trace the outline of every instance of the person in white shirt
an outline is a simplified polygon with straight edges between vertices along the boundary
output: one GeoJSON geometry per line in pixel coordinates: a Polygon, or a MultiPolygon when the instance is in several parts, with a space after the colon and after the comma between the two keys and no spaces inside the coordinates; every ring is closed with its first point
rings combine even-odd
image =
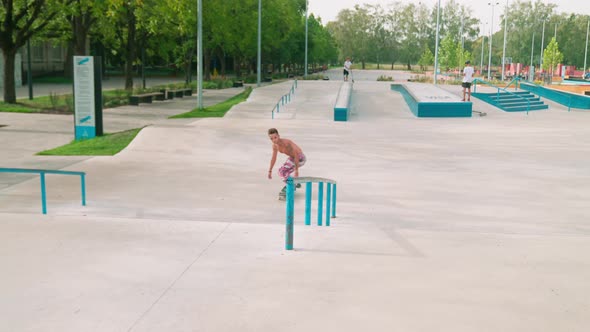
{"type": "Polygon", "coordinates": [[[344,63],[343,76],[344,74],[344,81],[348,81],[348,77],[351,70],[352,61],[351,63],[350,58],[351,57],[347,57],[345,62],[344,63]]]}
{"type": "Polygon", "coordinates": [[[463,71],[463,78],[462,82],[463,92],[463,97],[462,101],[465,101],[465,97],[466,93],[468,98],[467,101],[470,101],[471,91],[471,86],[473,79],[474,70],[472,66],[471,67],[470,62],[468,59],[465,63],[465,67],[463,71]]]}

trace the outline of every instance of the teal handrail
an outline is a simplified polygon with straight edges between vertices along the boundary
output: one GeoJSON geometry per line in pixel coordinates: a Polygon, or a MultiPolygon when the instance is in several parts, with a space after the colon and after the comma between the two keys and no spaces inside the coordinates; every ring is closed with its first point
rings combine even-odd
{"type": "Polygon", "coordinates": [[[315,177],[301,177],[293,178],[289,177],[287,180],[286,191],[286,239],[285,250],[293,250],[294,216],[294,193],[296,184],[306,184],[305,220],[305,225],[311,225],[311,205],[312,183],[318,183],[318,211],[317,222],[318,226],[322,226],[323,206],[323,193],[324,183],[327,183],[326,200],[326,206],[325,217],[326,219],[325,226],[330,226],[330,218],[336,218],[336,181],[330,179],[315,177]]]}
{"type": "Polygon", "coordinates": [[[518,76],[516,76],[503,88],[508,89],[513,83],[517,83],[515,85],[515,90],[519,89],[518,88],[518,82],[520,82],[521,78],[518,76]]]}
{"type": "Polygon", "coordinates": [[[46,191],[45,174],[77,175],[81,177],[81,191],[82,205],[85,206],[86,204],[85,181],[86,172],[68,171],[53,170],[35,169],[13,168],[0,168],[0,173],[19,173],[40,174],[41,191],[42,211],[43,214],[47,214],[46,191]]]}
{"type": "Polygon", "coordinates": [[[527,105],[527,110],[526,112],[527,116],[530,110],[530,100],[519,95],[509,91],[505,88],[501,88],[483,80],[476,78],[473,81],[474,89],[474,93],[477,92],[477,82],[480,82],[493,88],[497,89],[497,97],[499,101],[500,90],[501,90],[509,94],[517,97],[526,101],[527,105]]]}
{"type": "Polygon", "coordinates": [[[290,102],[291,100],[291,95],[295,95],[295,90],[297,87],[297,80],[295,79],[293,84],[290,89],[288,93],[282,96],[281,97],[275,105],[271,111],[271,119],[274,119],[275,109],[277,114],[280,112],[280,106],[290,102]]]}

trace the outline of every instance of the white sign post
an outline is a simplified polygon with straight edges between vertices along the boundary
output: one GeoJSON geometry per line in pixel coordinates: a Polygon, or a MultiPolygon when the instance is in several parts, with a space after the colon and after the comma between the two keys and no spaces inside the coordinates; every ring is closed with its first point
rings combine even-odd
{"type": "Polygon", "coordinates": [[[94,138],[96,135],[95,102],[94,69],[94,60],[92,56],[74,56],[74,84],[75,118],[75,140],[94,138]]]}

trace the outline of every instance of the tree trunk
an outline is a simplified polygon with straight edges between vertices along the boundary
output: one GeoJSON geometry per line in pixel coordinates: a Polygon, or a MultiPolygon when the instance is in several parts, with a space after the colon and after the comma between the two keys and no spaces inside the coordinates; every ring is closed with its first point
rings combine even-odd
{"type": "Polygon", "coordinates": [[[73,49],[74,49],[72,41],[67,42],[66,56],[64,66],[64,76],[68,78],[73,78],[73,49]]]}
{"type": "Polygon", "coordinates": [[[195,49],[193,46],[189,51],[186,58],[185,59],[185,81],[187,84],[191,82],[192,82],[192,61],[194,54],[195,49]]]}
{"type": "Polygon", "coordinates": [[[127,8],[127,16],[129,24],[128,27],[126,50],[125,76],[125,90],[133,90],[133,63],[136,58],[136,46],[135,48],[136,40],[136,19],[132,8],[127,8]]]}
{"type": "Polygon", "coordinates": [[[236,75],[236,76],[238,79],[242,76],[241,61],[240,57],[238,56],[234,56],[234,68],[236,75]]]}
{"type": "Polygon", "coordinates": [[[91,18],[87,15],[81,16],[78,15],[73,17],[70,21],[73,33],[73,38],[68,43],[65,63],[64,72],[64,77],[73,78],[73,56],[79,56],[88,55],[89,53],[86,46],[91,22],[91,18]]]}
{"type": "Polygon", "coordinates": [[[205,51],[203,55],[203,77],[205,81],[210,81],[211,79],[211,72],[210,68],[211,58],[210,52],[205,51]]]}
{"type": "Polygon", "coordinates": [[[411,64],[408,60],[407,65],[407,70],[410,71],[411,71],[411,64]]]}
{"type": "Polygon", "coordinates": [[[15,64],[16,50],[7,51],[3,49],[4,61],[4,102],[12,104],[16,103],[15,78],[15,64]]]}
{"type": "Polygon", "coordinates": [[[226,75],[226,65],[225,56],[224,52],[221,52],[220,56],[219,54],[219,59],[221,66],[220,68],[222,77],[225,77],[226,75]]]}
{"type": "Polygon", "coordinates": [[[72,23],[74,35],[73,37],[74,51],[74,55],[83,56],[88,54],[86,46],[88,31],[88,27],[84,23],[84,18],[80,17],[81,16],[77,16],[73,18],[72,23]]]}

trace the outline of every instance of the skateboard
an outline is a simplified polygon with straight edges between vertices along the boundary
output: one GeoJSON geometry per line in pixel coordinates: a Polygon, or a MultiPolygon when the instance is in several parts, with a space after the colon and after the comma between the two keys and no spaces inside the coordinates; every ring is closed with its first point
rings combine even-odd
{"type": "Polygon", "coordinates": [[[471,111],[474,113],[479,114],[479,116],[486,116],[487,114],[488,113],[477,111],[471,111]]]}
{"type": "MultiPolygon", "coordinates": [[[[279,193],[278,199],[283,201],[286,200],[286,187],[283,187],[283,188],[279,193]]],[[[301,187],[301,184],[297,184],[294,189],[294,191],[301,187]]]]}

